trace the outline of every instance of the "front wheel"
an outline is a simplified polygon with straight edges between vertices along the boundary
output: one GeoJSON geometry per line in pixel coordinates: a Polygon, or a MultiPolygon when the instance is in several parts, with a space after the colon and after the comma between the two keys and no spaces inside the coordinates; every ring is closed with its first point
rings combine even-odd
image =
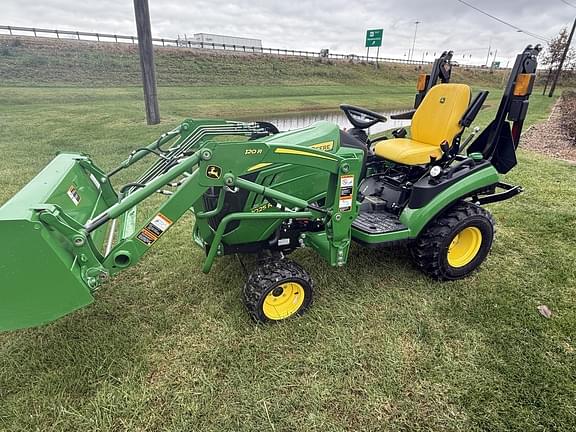
{"type": "Polygon", "coordinates": [[[297,263],[287,260],[280,260],[266,263],[256,269],[249,277],[244,287],[244,303],[249,313],[255,321],[260,323],[277,322],[295,316],[301,315],[310,306],[312,299],[313,284],[310,275],[297,263]]]}
{"type": "Polygon", "coordinates": [[[494,221],[490,213],[481,207],[468,202],[462,201],[435,219],[419,236],[412,248],[412,255],[417,266],[426,274],[437,280],[454,280],[466,277],[480,266],[487,256],[492,246],[494,235],[494,221]]]}

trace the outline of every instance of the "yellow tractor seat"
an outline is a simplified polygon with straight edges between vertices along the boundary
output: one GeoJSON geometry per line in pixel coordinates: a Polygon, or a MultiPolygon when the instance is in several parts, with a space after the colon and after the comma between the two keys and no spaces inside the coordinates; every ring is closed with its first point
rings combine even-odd
{"type": "Polygon", "coordinates": [[[442,155],[441,144],[445,141],[451,146],[455,138],[462,132],[463,128],[460,121],[467,110],[471,100],[471,90],[468,85],[460,84],[438,84],[430,89],[414,114],[411,125],[411,135],[409,139],[403,138],[391,139],[378,142],[374,148],[375,155],[381,158],[407,165],[421,165],[429,163],[432,157],[439,159],[442,155]]]}
{"type": "Polygon", "coordinates": [[[375,154],[382,158],[407,165],[420,165],[429,163],[432,157],[437,159],[441,157],[442,151],[439,146],[426,144],[406,138],[398,138],[383,141],[376,144],[375,150],[375,154]]]}

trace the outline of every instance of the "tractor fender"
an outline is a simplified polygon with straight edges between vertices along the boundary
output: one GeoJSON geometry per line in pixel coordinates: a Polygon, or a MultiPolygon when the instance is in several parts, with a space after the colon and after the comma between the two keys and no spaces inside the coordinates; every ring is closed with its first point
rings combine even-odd
{"type": "Polygon", "coordinates": [[[416,238],[428,223],[438,215],[458,200],[471,195],[475,191],[479,190],[498,183],[499,179],[498,173],[492,165],[488,165],[487,167],[481,170],[472,172],[453,185],[444,190],[440,193],[426,205],[420,208],[411,208],[408,206],[403,210],[400,216],[400,221],[409,229],[409,238],[416,238]]]}

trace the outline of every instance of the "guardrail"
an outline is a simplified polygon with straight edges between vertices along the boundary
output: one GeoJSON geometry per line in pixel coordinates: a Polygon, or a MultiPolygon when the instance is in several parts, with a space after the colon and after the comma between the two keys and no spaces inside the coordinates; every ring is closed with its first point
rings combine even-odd
{"type": "MultiPolygon", "coordinates": [[[[339,60],[364,61],[372,63],[381,62],[421,65],[427,65],[433,63],[429,61],[410,60],[384,57],[364,56],[349,54],[327,53],[285,49],[214,43],[168,38],[152,38],[153,42],[156,46],[185,48],[208,49],[275,55],[322,58],[339,60]]],[[[39,28],[0,25],[0,34],[6,34],[17,36],[49,37],[69,40],[106,42],[138,44],[137,36],[114,34],[39,28]]],[[[487,69],[481,66],[460,64],[461,67],[487,69]]]]}

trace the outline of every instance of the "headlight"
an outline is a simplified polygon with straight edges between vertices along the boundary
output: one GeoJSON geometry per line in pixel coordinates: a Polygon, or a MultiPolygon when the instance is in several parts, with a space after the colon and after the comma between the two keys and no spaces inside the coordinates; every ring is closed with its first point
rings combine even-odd
{"type": "Polygon", "coordinates": [[[436,165],[430,169],[430,176],[434,178],[439,176],[442,172],[442,168],[440,166],[436,165]]]}

